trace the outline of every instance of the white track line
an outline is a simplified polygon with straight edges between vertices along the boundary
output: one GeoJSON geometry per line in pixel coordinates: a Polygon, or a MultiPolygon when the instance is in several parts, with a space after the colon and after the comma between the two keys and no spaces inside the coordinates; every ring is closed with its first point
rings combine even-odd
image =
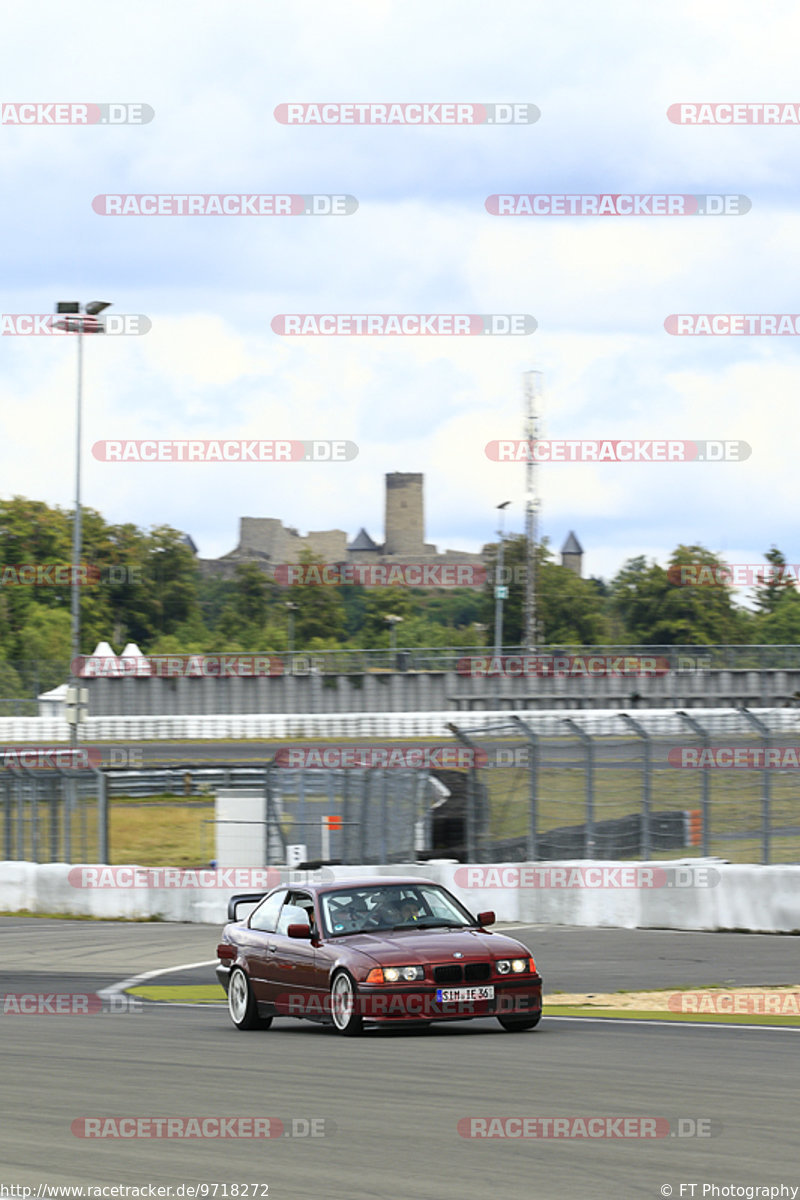
{"type": "Polygon", "coordinates": [[[627,1018],[555,1015],[548,1015],[545,1009],[542,1018],[551,1021],[574,1021],[587,1023],[613,1023],[619,1025],[658,1025],[664,1027],[688,1026],[692,1028],[704,1028],[713,1030],[726,1029],[763,1030],[800,1033],[800,1026],[749,1025],[734,1023],[725,1023],[658,1020],[627,1018]]]}
{"type": "MultiPolygon", "coordinates": [[[[714,1030],[735,1028],[749,1030],[800,1033],[800,1026],[747,1025],[735,1023],[725,1023],[651,1020],[645,1019],[583,1016],[548,1015],[545,1010],[541,1016],[549,1021],[568,1021],[588,1023],[608,1023],[636,1025],[655,1025],[663,1027],[688,1026],[692,1028],[704,1028],[714,1030]]],[[[215,965],[218,959],[161,968],[134,976],[99,990],[96,994],[101,997],[109,997],[146,981],[166,974],[215,965]]],[[[151,1003],[172,1007],[188,1007],[207,1008],[222,1007],[211,1003],[193,1004],[189,1002],[176,1002],[156,1001],[151,1003]]]]}
{"type": "Polygon", "coordinates": [[[163,975],[202,967],[215,965],[218,959],[173,966],[150,971],[131,977],[98,991],[97,995],[101,997],[109,997],[120,993],[131,987],[163,975]]]}

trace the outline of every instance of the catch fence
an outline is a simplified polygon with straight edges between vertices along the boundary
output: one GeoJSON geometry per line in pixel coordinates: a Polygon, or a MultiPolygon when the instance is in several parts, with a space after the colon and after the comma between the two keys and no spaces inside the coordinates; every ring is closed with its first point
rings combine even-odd
{"type": "MultiPolygon", "coordinates": [[[[467,862],[547,861],[569,859],[633,860],[714,856],[731,862],[800,863],[800,717],[794,709],[742,711],[640,711],[635,714],[584,712],[463,717],[448,727],[451,744],[471,752],[470,766],[334,769],[288,768],[271,761],[210,765],[193,762],[133,769],[35,769],[17,765],[19,758],[0,757],[0,850],[6,860],[206,866],[217,857],[217,822],[239,823],[254,866],[319,861],[366,864],[452,859],[467,862]],[[264,799],[258,818],[239,820],[234,809],[221,818],[213,806],[218,793],[239,791],[264,799]],[[153,833],[160,816],[172,824],[173,841],[166,846],[153,833]]],[[[415,738],[415,745],[444,744],[448,738],[415,738]]]]}

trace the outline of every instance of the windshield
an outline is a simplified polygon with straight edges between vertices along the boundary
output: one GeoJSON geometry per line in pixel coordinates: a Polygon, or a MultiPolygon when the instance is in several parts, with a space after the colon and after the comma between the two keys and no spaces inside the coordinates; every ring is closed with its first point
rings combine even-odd
{"type": "Polygon", "coordinates": [[[464,928],[476,925],[475,918],[441,887],[431,884],[412,885],[380,885],[342,890],[321,894],[321,904],[324,923],[329,936],[400,929],[445,927],[464,928]]]}

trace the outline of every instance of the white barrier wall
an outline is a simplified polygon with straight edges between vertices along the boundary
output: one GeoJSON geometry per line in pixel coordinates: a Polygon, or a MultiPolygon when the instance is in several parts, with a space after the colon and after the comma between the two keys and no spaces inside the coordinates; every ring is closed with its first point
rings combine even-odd
{"type": "MultiPolygon", "coordinates": [[[[625,730],[618,716],[625,710],[619,707],[604,709],[505,710],[473,712],[454,711],[374,712],[331,714],[247,714],[89,717],[80,727],[80,744],[108,741],[126,742],[144,740],[264,739],[350,737],[441,737],[453,740],[447,724],[454,723],[466,731],[483,728],[498,720],[508,721],[513,714],[527,721],[539,734],[562,734],[564,717],[570,717],[590,734],[619,734],[625,730]]],[[[4,745],[33,742],[40,746],[69,741],[70,728],[65,721],[46,717],[0,717],[0,739],[4,745]]],[[[632,714],[651,734],[686,736],[686,727],[674,708],[632,710],[632,714]]],[[[754,708],[749,711],[767,721],[773,730],[797,735],[800,725],[796,708],[754,708]]],[[[692,715],[712,732],[730,732],[731,707],[692,709],[692,715]]]]}
{"type": "MultiPolygon", "coordinates": [[[[683,872],[712,879],[712,887],[698,882],[684,886],[623,886],[607,880],[626,879],[624,873],[653,867],[657,878],[662,869],[673,879],[677,863],[592,863],[582,860],[571,863],[481,865],[477,868],[453,863],[400,864],[325,868],[336,878],[383,875],[417,875],[440,882],[457,894],[472,912],[494,910],[498,921],[550,925],[800,933],[800,866],[763,866],[715,863],[704,873],[704,863],[684,859],[683,872]],[[566,867],[568,880],[587,876],[587,868],[598,867],[597,876],[606,881],[602,886],[517,886],[531,871],[566,867]],[[467,872],[480,872],[493,886],[466,886],[475,877],[467,872]]],[[[202,887],[211,874],[160,868],[154,877],[162,886],[135,887],[136,872],[148,872],[148,868],[42,864],[10,861],[0,862],[0,910],[65,914],[110,919],[156,917],[165,921],[224,924],[229,896],[238,891],[266,890],[280,881],[300,884],[315,873],[263,867],[263,884],[251,870],[246,877],[226,876],[232,886],[202,887]]]]}

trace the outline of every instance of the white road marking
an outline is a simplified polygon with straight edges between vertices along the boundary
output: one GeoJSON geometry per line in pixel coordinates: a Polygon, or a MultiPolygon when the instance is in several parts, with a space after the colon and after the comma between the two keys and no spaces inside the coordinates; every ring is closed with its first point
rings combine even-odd
{"type": "Polygon", "coordinates": [[[131,977],[98,991],[97,995],[103,998],[115,995],[141,983],[159,976],[208,966],[214,966],[218,959],[173,966],[154,970],[131,977]]]}
{"type": "Polygon", "coordinates": [[[544,1010],[543,1017],[550,1021],[571,1021],[601,1023],[613,1023],[621,1025],[655,1025],[671,1027],[689,1026],[695,1028],[706,1028],[714,1030],[732,1028],[750,1030],[774,1030],[800,1033],[800,1026],[782,1026],[765,1024],[747,1025],[732,1022],[728,1023],[680,1021],[668,1020],[583,1016],[549,1015],[544,1010]]]}

